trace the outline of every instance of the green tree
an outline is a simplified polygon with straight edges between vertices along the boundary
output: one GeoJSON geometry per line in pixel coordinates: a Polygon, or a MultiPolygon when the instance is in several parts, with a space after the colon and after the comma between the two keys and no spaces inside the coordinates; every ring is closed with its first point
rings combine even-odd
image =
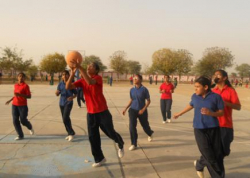
{"type": "Polygon", "coordinates": [[[126,72],[127,65],[126,58],[126,53],[123,51],[116,51],[116,53],[115,51],[111,57],[110,55],[110,68],[114,70],[116,73],[117,71],[118,78],[119,80],[119,74],[122,74],[126,72]]]}
{"type": "Polygon", "coordinates": [[[237,73],[233,72],[231,73],[231,77],[236,78],[237,77],[237,73]]]}
{"type": "Polygon", "coordinates": [[[36,76],[38,72],[38,67],[36,65],[33,65],[29,66],[29,67],[27,71],[27,72],[30,76],[31,79],[35,79],[35,75],[36,76]]]}
{"type": "Polygon", "coordinates": [[[105,71],[107,68],[102,62],[100,58],[100,57],[93,55],[89,55],[91,56],[86,56],[85,59],[82,64],[83,68],[84,68],[86,69],[88,64],[93,63],[91,62],[96,62],[99,66],[100,67],[100,71],[105,71]]]}
{"type": "Polygon", "coordinates": [[[179,61],[175,60],[178,58],[177,55],[176,51],[175,51],[168,49],[164,48],[164,49],[159,50],[155,52],[154,53],[152,57],[153,62],[152,67],[153,70],[155,71],[159,71],[165,75],[169,75],[175,72],[176,70],[177,62],[179,61]]]}
{"type": "Polygon", "coordinates": [[[236,66],[235,70],[238,72],[239,76],[243,79],[245,77],[249,77],[250,79],[250,65],[245,63],[242,64],[238,66],[236,66]]]}
{"type": "Polygon", "coordinates": [[[176,72],[174,73],[178,74],[179,78],[180,79],[183,74],[188,74],[191,70],[193,68],[191,68],[193,64],[192,55],[188,50],[182,49],[175,52],[177,53],[176,56],[177,63],[176,64],[176,72]]]}
{"type": "Polygon", "coordinates": [[[3,70],[6,70],[10,72],[12,77],[13,77],[13,82],[15,82],[16,78],[17,71],[22,72],[26,71],[28,68],[32,63],[32,59],[26,60],[24,62],[22,55],[23,57],[22,50],[21,50],[18,52],[16,47],[12,49],[13,48],[7,47],[1,50],[3,51],[2,56],[0,59],[0,65],[3,70]]]}
{"type": "Polygon", "coordinates": [[[141,69],[141,64],[137,61],[130,60],[128,61],[127,62],[127,67],[126,65],[127,69],[127,73],[134,74],[140,73],[141,69]]]}
{"type": "Polygon", "coordinates": [[[41,71],[44,71],[51,75],[51,79],[50,84],[53,85],[54,81],[54,74],[58,72],[62,72],[66,67],[67,66],[64,55],[63,54],[55,53],[53,54],[49,54],[43,57],[40,63],[40,67],[41,71]]]}
{"type": "Polygon", "coordinates": [[[233,64],[234,57],[231,52],[226,48],[213,47],[211,48],[207,48],[203,54],[203,55],[202,59],[197,62],[194,68],[194,71],[199,75],[205,75],[210,77],[215,73],[213,72],[219,69],[224,69],[228,67],[231,67],[233,64]]]}

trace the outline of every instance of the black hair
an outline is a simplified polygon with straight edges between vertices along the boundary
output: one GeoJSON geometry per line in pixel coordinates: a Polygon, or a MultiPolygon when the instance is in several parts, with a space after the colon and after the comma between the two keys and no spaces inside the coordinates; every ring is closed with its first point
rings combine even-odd
{"type": "Polygon", "coordinates": [[[138,78],[142,81],[143,80],[142,75],[138,74],[134,75],[139,77],[138,78]]]}
{"type": "Polygon", "coordinates": [[[26,78],[26,77],[25,73],[21,72],[20,73],[19,72],[17,76],[22,75],[23,75],[24,78],[26,78]]]}
{"type": "Polygon", "coordinates": [[[201,76],[195,80],[195,83],[198,83],[202,85],[203,87],[207,85],[208,87],[208,91],[207,89],[208,92],[211,91],[211,80],[208,78],[204,76],[201,76]]]}
{"type": "Polygon", "coordinates": [[[97,72],[96,73],[98,74],[100,70],[100,67],[98,63],[97,62],[93,62],[90,64],[93,64],[97,72]]]}
{"type": "Polygon", "coordinates": [[[70,75],[69,71],[67,70],[65,70],[61,73],[64,73],[68,75],[70,75]]]}
{"type": "Polygon", "coordinates": [[[221,72],[219,73],[223,76],[221,77],[227,77],[226,81],[225,79],[225,83],[228,87],[232,87],[232,86],[229,80],[228,81],[228,76],[227,72],[221,69],[214,71],[217,72],[221,72]]]}

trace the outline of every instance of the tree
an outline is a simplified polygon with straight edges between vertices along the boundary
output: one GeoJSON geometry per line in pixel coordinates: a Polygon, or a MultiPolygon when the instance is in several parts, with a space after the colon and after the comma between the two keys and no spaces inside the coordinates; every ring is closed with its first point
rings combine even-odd
{"type": "Polygon", "coordinates": [[[207,48],[203,54],[203,55],[202,59],[197,62],[194,68],[194,71],[199,75],[206,75],[206,76],[210,77],[215,73],[213,72],[219,69],[224,69],[228,67],[231,67],[233,64],[234,57],[229,50],[225,48],[213,47],[211,48],[207,48]]]}
{"type": "Polygon", "coordinates": [[[82,64],[83,68],[86,69],[88,64],[92,63],[90,62],[95,62],[99,65],[100,69],[100,71],[105,71],[107,68],[102,62],[100,58],[100,57],[93,55],[89,55],[91,56],[86,56],[85,59],[82,64]]]}
{"type": "Polygon", "coordinates": [[[176,73],[178,74],[179,78],[180,79],[183,74],[188,74],[191,70],[191,66],[193,65],[192,54],[188,51],[184,49],[180,49],[182,50],[178,50],[176,55],[177,64],[176,65],[176,73]]]}
{"type": "Polygon", "coordinates": [[[5,70],[10,71],[12,76],[13,76],[13,82],[15,82],[16,78],[16,73],[17,71],[22,72],[26,71],[28,68],[32,63],[32,59],[28,59],[30,60],[23,61],[23,56],[22,51],[21,49],[18,53],[17,48],[13,48],[7,47],[1,50],[4,52],[2,53],[3,57],[1,58],[0,59],[0,65],[3,70],[5,70]]]}
{"type": "Polygon", "coordinates": [[[141,69],[141,64],[137,61],[136,61],[131,60],[127,61],[127,67],[126,65],[127,69],[127,73],[133,74],[137,74],[140,73],[141,69]]]}
{"type": "Polygon", "coordinates": [[[29,67],[27,71],[30,76],[31,80],[32,82],[34,78],[35,80],[35,76],[36,76],[38,71],[38,67],[36,65],[33,65],[29,66],[29,67]]]}
{"type": "Polygon", "coordinates": [[[231,77],[236,78],[237,77],[237,73],[233,72],[231,73],[231,77]]]}
{"type": "Polygon", "coordinates": [[[53,54],[49,54],[43,57],[42,61],[40,63],[40,67],[41,71],[44,71],[51,75],[51,79],[50,84],[53,85],[54,81],[54,74],[58,72],[62,72],[66,67],[67,66],[64,55],[63,54],[55,53],[53,54]]]}
{"type": "Polygon", "coordinates": [[[126,53],[123,51],[116,51],[116,53],[115,51],[111,57],[110,55],[110,68],[114,70],[116,72],[117,72],[118,78],[119,80],[119,74],[123,74],[126,70],[127,65],[125,64],[127,64],[126,61],[126,53]]]}
{"type": "Polygon", "coordinates": [[[250,79],[250,65],[245,63],[242,64],[238,66],[236,66],[235,70],[237,71],[242,80],[243,80],[244,77],[249,77],[250,79]]]}
{"type": "Polygon", "coordinates": [[[177,53],[175,51],[168,49],[164,48],[164,49],[159,50],[155,52],[154,53],[152,57],[153,62],[152,67],[155,71],[160,71],[165,75],[169,75],[175,72],[176,71],[177,61],[177,53]]]}
{"type": "Polygon", "coordinates": [[[154,68],[153,67],[146,64],[145,63],[143,68],[144,68],[143,70],[143,74],[150,75],[155,73],[156,72],[154,68]]]}

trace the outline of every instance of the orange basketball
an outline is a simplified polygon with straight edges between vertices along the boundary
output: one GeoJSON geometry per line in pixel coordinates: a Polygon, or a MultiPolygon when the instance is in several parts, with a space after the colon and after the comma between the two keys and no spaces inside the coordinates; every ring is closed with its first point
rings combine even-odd
{"type": "Polygon", "coordinates": [[[70,68],[72,64],[71,62],[77,62],[77,59],[81,64],[83,60],[83,59],[81,54],[77,51],[71,51],[67,54],[66,58],[66,62],[70,68]]]}

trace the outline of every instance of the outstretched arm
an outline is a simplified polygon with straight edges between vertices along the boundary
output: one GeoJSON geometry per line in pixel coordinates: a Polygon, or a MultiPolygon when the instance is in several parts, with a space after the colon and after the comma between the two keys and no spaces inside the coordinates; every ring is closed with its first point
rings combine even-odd
{"type": "Polygon", "coordinates": [[[182,111],[178,113],[174,114],[173,118],[176,119],[180,116],[193,109],[193,106],[189,105],[187,106],[186,107],[183,111],[182,111]]]}
{"type": "Polygon", "coordinates": [[[9,105],[9,104],[13,99],[15,97],[13,97],[5,103],[5,105],[9,105]]]}

